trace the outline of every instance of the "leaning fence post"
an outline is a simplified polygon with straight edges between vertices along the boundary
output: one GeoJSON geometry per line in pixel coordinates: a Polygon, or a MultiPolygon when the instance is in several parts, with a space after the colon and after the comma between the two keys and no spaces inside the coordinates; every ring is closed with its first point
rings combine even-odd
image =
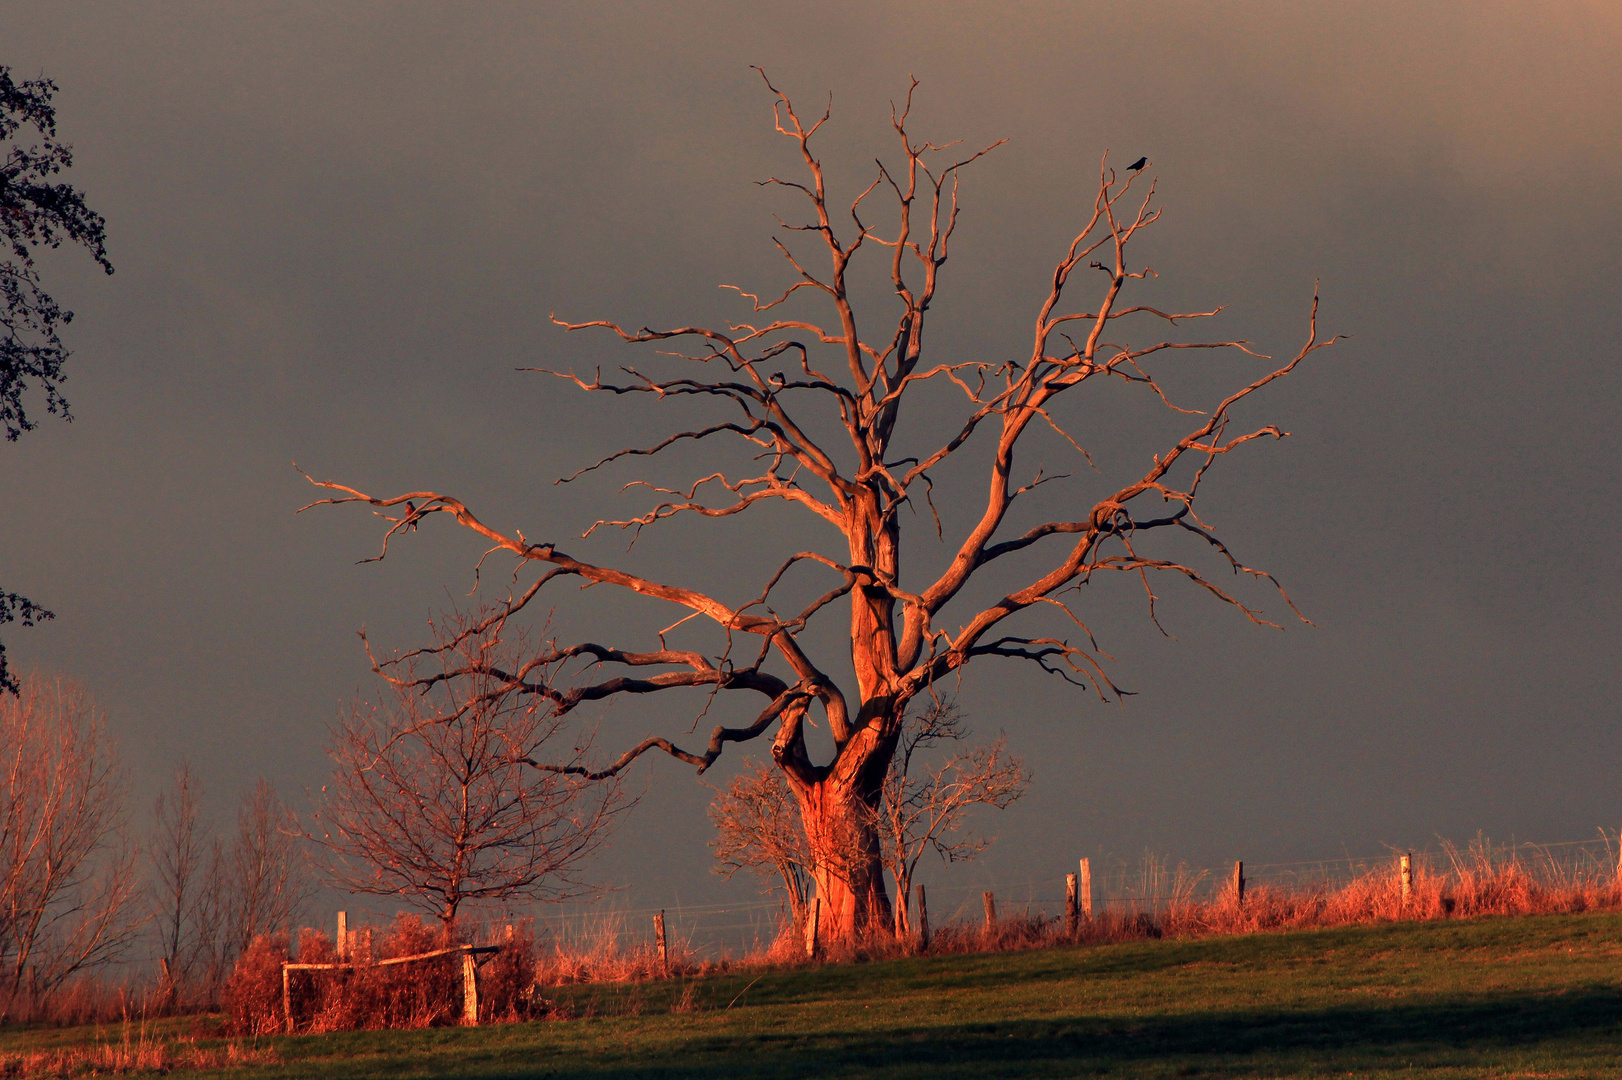
{"type": "Polygon", "coordinates": [[[820,913],[822,902],[820,896],[816,896],[813,900],[809,914],[806,931],[806,956],[814,958],[817,952],[819,931],[820,913]]]}
{"type": "Polygon", "coordinates": [[[1068,874],[1066,878],[1065,914],[1067,935],[1073,940],[1077,935],[1079,914],[1078,909],[1078,880],[1076,874],[1068,874]]]}
{"type": "Polygon", "coordinates": [[[1409,904],[1412,894],[1412,852],[1401,855],[1399,865],[1401,903],[1404,908],[1409,904]]]}
{"type": "Polygon", "coordinates": [[[665,914],[662,909],[654,918],[655,940],[663,975],[668,978],[669,970],[665,918],[665,914]]]}
{"type": "Polygon", "coordinates": [[[1243,873],[1243,861],[1236,861],[1233,877],[1234,889],[1237,905],[1243,905],[1246,880],[1243,873]]]}
{"type": "Polygon", "coordinates": [[[1093,917],[1093,910],[1092,883],[1089,858],[1081,858],[1079,864],[1079,876],[1078,887],[1080,892],[1081,908],[1083,915],[1089,923],[1093,917]]]}
{"type": "Polygon", "coordinates": [[[985,891],[983,897],[985,920],[985,928],[989,931],[995,931],[997,922],[994,895],[992,891],[985,891]]]}
{"type": "Polygon", "coordinates": [[[471,946],[464,946],[462,954],[462,963],[464,988],[463,1011],[463,1022],[465,1026],[478,1026],[478,1001],[476,983],[476,966],[471,946]]]}
{"type": "Polygon", "coordinates": [[[930,941],[930,930],[927,911],[925,888],[921,883],[918,887],[918,910],[922,949],[927,951],[930,941]]]}

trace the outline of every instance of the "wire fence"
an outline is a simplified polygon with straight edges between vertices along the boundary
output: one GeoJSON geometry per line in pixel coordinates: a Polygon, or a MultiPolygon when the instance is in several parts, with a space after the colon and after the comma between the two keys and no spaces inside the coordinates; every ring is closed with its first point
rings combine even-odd
{"type": "MultiPolygon", "coordinates": [[[[792,921],[786,900],[773,897],[751,902],[674,905],[664,908],[618,906],[610,902],[551,912],[535,917],[535,928],[541,940],[570,950],[631,949],[654,944],[653,916],[663,912],[670,942],[698,960],[744,955],[767,947],[792,921]]],[[[1092,911],[1160,914],[1171,905],[1216,901],[1234,889],[1235,863],[1193,867],[1149,852],[1135,859],[1107,856],[1090,858],[1092,911]]],[[[1566,881],[1622,881],[1618,835],[1600,829],[1594,839],[1546,843],[1474,841],[1462,848],[1446,843],[1413,852],[1416,872],[1445,875],[1514,863],[1544,879],[1566,881]]],[[[1056,916],[1063,912],[1068,874],[1076,872],[1076,863],[1052,875],[1024,880],[962,883],[924,877],[934,925],[982,919],[983,892],[994,893],[999,911],[1056,916]]],[[[1371,875],[1396,872],[1403,851],[1392,849],[1374,854],[1281,862],[1241,864],[1247,889],[1269,888],[1292,892],[1339,888],[1371,875]]]]}

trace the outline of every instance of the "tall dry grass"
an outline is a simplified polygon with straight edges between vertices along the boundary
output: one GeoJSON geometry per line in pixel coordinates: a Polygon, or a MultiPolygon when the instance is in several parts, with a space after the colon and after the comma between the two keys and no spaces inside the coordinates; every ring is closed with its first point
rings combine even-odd
{"type": "MultiPolygon", "coordinates": [[[[1402,896],[1396,858],[1331,879],[1252,883],[1240,904],[1228,883],[1150,858],[1072,937],[1060,918],[1032,908],[1005,910],[991,928],[976,921],[938,926],[926,950],[917,939],[877,933],[855,941],[827,944],[814,959],[805,954],[803,935],[785,913],[773,938],[751,952],[700,962],[690,941],[672,927],[665,961],[625,913],[608,913],[538,939],[530,925],[518,925],[507,941],[504,927],[467,925],[450,932],[405,915],[375,936],[371,959],[415,955],[455,944],[499,942],[505,947],[478,968],[481,1023],[557,1016],[545,989],[581,983],[627,983],[919,955],[1035,949],[1060,945],[1321,928],[1394,921],[1622,910],[1622,881],[1611,849],[1579,859],[1532,847],[1497,847],[1480,838],[1462,847],[1447,843],[1414,859],[1411,894],[1402,896]]],[[[291,974],[294,1026],[300,1032],[448,1025],[462,1022],[461,957],[451,955],[407,964],[291,974]]],[[[225,990],[226,1030],[240,1037],[285,1032],[280,965],[286,961],[331,962],[336,953],[327,935],[304,929],[295,952],[287,935],[261,935],[244,952],[225,990]]],[[[123,1068],[119,1063],[162,1059],[180,1068],[186,1047],[127,1038],[58,1061],[42,1051],[25,1067],[16,1053],[0,1060],[0,1077],[123,1068]]],[[[153,997],[86,979],[59,992],[37,1019],[58,1023],[104,1022],[134,1015],[155,1015],[153,997]]],[[[238,1054],[213,1047],[207,1054],[238,1054]]]]}
{"type": "Polygon", "coordinates": [[[196,1037],[160,1038],[141,1024],[125,1021],[119,1038],[84,1045],[34,1050],[0,1052],[0,1078],[7,1080],[30,1080],[34,1078],[211,1070],[243,1065],[276,1063],[279,1059],[272,1049],[235,1040],[201,1039],[196,1037]]]}
{"type": "Polygon", "coordinates": [[[596,982],[609,983],[635,982],[668,977],[685,977],[716,970],[718,965],[700,963],[695,958],[688,939],[672,932],[667,938],[665,959],[661,959],[656,945],[630,930],[627,916],[618,912],[606,912],[579,923],[567,932],[555,932],[537,954],[535,982],[540,987],[596,982]]]}
{"type": "Polygon", "coordinates": [[[1005,910],[993,927],[979,922],[950,923],[937,929],[925,950],[917,937],[903,940],[884,932],[826,946],[815,960],[806,957],[802,933],[785,924],[771,944],[728,963],[742,970],[799,966],[816,962],[859,962],[909,955],[1023,950],[1077,943],[1095,944],[1166,937],[1188,937],[1344,926],[1396,921],[1622,910],[1622,882],[1616,854],[1610,848],[1578,857],[1560,857],[1548,848],[1494,845],[1480,838],[1462,847],[1444,841],[1437,851],[1414,856],[1410,895],[1403,899],[1395,855],[1384,865],[1368,865],[1339,880],[1265,882],[1247,887],[1242,903],[1227,882],[1214,883],[1208,873],[1170,867],[1165,860],[1146,858],[1134,881],[1118,890],[1129,895],[1103,906],[1071,936],[1061,918],[1032,908],[1005,910]]]}
{"type": "Polygon", "coordinates": [[[72,979],[49,994],[30,994],[26,990],[8,995],[0,992],[0,1014],[15,1023],[60,1027],[117,1022],[132,1015],[156,1017],[161,1014],[160,996],[153,988],[115,983],[101,974],[72,979]]]}

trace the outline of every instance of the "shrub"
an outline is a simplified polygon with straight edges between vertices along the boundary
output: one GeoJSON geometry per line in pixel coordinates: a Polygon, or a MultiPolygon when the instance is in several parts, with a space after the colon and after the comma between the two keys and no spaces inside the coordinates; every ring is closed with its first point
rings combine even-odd
{"type": "Polygon", "coordinates": [[[240,956],[223,993],[223,1003],[233,1033],[249,1035],[260,1035],[282,1031],[284,1026],[282,995],[282,965],[290,960],[288,935],[284,933],[256,935],[240,956]]]}

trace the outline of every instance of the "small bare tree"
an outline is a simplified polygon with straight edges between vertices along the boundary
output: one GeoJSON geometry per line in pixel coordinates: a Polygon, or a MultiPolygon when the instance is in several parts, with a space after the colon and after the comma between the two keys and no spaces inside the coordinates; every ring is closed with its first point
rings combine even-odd
{"type": "MultiPolygon", "coordinates": [[[[155,799],[153,828],[149,838],[152,910],[163,992],[170,1004],[215,1003],[235,955],[240,933],[234,924],[251,910],[257,926],[263,903],[247,901],[233,879],[234,871],[262,862],[238,849],[259,847],[274,842],[254,823],[244,831],[239,820],[238,848],[230,848],[200,821],[204,789],[189,762],[183,761],[175,772],[170,786],[155,799]]],[[[257,788],[245,796],[238,818],[257,819],[266,794],[257,788]]],[[[295,861],[286,870],[300,880],[280,890],[296,894],[310,891],[295,861]]],[[[259,874],[250,875],[249,888],[258,889],[259,874]]]]}
{"type": "Polygon", "coordinates": [[[216,874],[230,946],[234,954],[241,954],[258,934],[289,930],[301,917],[316,892],[309,864],[302,846],[296,820],[268,781],[261,778],[243,797],[238,812],[238,828],[234,845],[220,852],[216,874]]]}
{"type": "Polygon", "coordinates": [[[465,901],[563,899],[587,888],[579,876],[584,863],[603,845],[626,802],[620,780],[594,781],[579,775],[534,769],[536,756],[566,761],[583,771],[589,741],[568,739],[563,719],[546,698],[518,693],[508,672],[538,678],[534,655],[521,636],[504,637],[505,620],[457,615],[435,628],[437,646],[373,666],[389,686],[389,701],[384,707],[355,704],[332,728],[328,749],[334,768],[323,795],[315,840],[330,852],[329,873],[334,884],[352,893],[397,896],[427,908],[449,926],[465,901]],[[450,678],[448,673],[468,666],[488,668],[492,674],[469,680],[450,678]]]}
{"type": "Polygon", "coordinates": [[[777,769],[750,761],[725,789],[718,790],[708,810],[718,834],[711,843],[718,865],[715,870],[728,878],[745,869],[771,883],[766,892],[781,888],[788,899],[795,927],[804,927],[812,885],[812,855],[793,796],[777,769]]]}
{"type": "Polygon", "coordinates": [[[198,816],[201,789],[188,761],[183,761],[175,772],[171,786],[158,795],[153,808],[154,823],[148,846],[151,853],[153,912],[158,942],[163,994],[171,1004],[177,1002],[191,981],[193,963],[200,950],[198,930],[200,906],[205,899],[203,886],[209,870],[207,838],[200,834],[198,816]]]}
{"type": "Polygon", "coordinates": [[[19,1004],[47,996],[73,975],[119,960],[134,941],[139,927],[132,902],[137,893],[136,852],[124,833],[125,780],[101,713],[84,689],[67,680],[47,681],[34,674],[23,681],[15,697],[0,695],[0,991],[10,1003],[0,1002],[0,1016],[19,1004]]]}
{"type": "Polygon", "coordinates": [[[1002,810],[1023,795],[1031,779],[1019,759],[1008,754],[1004,737],[988,745],[960,749],[937,766],[925,769],[917,755],[931,748],[964,743],[969,733],[955,702],[944,698],[933,700],[925,711],[907,718],[887,775],[878,815],[878,830],[884,850],[883,861],[896,886],[895,927],[898,934],[910,933],[909,901],[917,862],[931,849],[947,862],[970,861],[988,846],[989,840],[963,831],[965,813],[973,806],[986,805],[1002,810]]]}
{"type": "Polygon", "coordinates": [[[219,836],[210,836],[206,867],[199,883],[196,906],[193,910],[193,954],[189,973],[195,1001],[212,1006],[219,1003],[221,994],[236,958],[236,943],[239,939],[232,928],[237,907],[229,875],[231,860],[229,850],[219,836]]]}

